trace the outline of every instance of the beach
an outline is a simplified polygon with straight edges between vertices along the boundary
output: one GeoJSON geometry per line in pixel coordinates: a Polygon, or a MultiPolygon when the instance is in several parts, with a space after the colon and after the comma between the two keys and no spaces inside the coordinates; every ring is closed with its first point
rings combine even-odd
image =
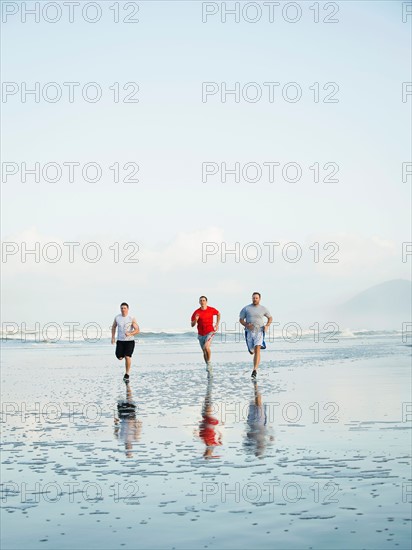
{"type": "Polygon", "coordinates": [[[409,549],[411,532],[411,442],[410,345],[395,331],[391,333],[361,333],[340,337],[338,342],[314,342],[310,336],[294,343],[275,338],[263,353],[256,384],[250,380],[251,358],[243,341],[216,339],[212,347],[213,375],[207,374],[195,334],[139,336],[128,387],[122,382],[123,364],[114,358],[114,348],[106,338],[96,343],[3,341],[1,372],[2,392],[2,549],[74,548],[225,549],[271,548],[280,550],[323,549],[409,549]]]}

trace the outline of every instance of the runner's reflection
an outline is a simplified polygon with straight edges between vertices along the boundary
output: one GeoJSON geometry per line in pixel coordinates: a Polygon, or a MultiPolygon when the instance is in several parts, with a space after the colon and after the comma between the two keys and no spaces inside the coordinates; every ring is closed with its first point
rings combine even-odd
{"type": "Polygon", "coordinates": [[[259,458],[263,458],[266,446],[275,439],[270,433],[270,428],[267,422],[267,413],[266,406],[262,401],[262,396],[259,390],[258,385],[256,380],[253,381],[254,389],[254,397],[249,406],[247,421],[246,434],[244,442],[244,447],[248,453],[252,453],[259,458]]]}
{"type": "Polygon", "coordinates": [[[117,404],[118,419],[115,415],[114,421],[115,425],[114,432],[115,437],[123,441],[125,445],[125,453],[127,458],[132,458],[133,443],[140,440],[142,424],[141,421],[136,418],[136,405],[132,397],[132,391],[130,385],[126,385],[126,400],[120,399],[117,404]]]}
{"type": "Polygon", "coordinates": [[[205,459],[220,458],[219,455],[214,454],[215,447],[222,445],[222,435],[220,431],[217,427],[219,423],[218,419],[213,415],[212,392],[213,375],[209,372],[208,376],[207,389],[202,410],[202,420],[199,425],[199,436],[203,441],[205,445],[205,450],[203,455],[205,459]]]}

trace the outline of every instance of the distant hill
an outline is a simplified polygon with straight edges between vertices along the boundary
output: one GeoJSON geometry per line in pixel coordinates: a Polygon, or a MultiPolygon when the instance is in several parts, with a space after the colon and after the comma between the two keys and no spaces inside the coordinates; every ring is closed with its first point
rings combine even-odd
{"type": "Polygon", "coordinates": [[[361,292],[343,304],[333,309],[337,320],[341,327],[347,326],[353,328],[369,328],[373,330],[388,329],[396,329],[401,330],[403,322],[412,322],[412,282],[401,279],[397,279],[384,282],[369,288],[361,292]]]}

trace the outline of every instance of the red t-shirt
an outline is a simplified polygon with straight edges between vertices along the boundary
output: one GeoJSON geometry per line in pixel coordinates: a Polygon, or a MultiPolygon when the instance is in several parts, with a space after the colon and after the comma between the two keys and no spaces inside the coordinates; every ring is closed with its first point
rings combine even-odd
{"type": "Polygon", "coordinates": [[[213,319],[214,315],[218,315],[220,313],[214,308],[209,306],[204,310],[200,308],[195,311],[190,319],[194,322],[196,315],[199,315],[197,326],[199,335],[204,336],[209,333],[214,331],[213,324],[213,319]]]}

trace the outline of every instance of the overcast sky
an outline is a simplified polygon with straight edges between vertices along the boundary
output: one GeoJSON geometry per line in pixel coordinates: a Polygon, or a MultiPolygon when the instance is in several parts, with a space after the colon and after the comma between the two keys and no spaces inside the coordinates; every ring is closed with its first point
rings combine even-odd
{"type": "MultiPolygon", "coordinates": [[[[319,3],[319,23],[314,22],[313,2],[302,2],[296,7],[273,6],[274,22],[263,3],[253,4],[235,23],[233,15],[222,22],[222,3],[183,2],[118,3],[120,23],[113,22],[115,2],[101,2],[101,20],[90,24],[77,11],[71,24],[66,10],[56,24],[45,21],[55,17],[52,6],[40,14],[40,22],[22,21],[22,5],[2,23],[3,125],[2,236],[3,242],[3,320],[19,322],[90,321],[110,323],[122,300],[127,300],[143,329],[184,329],[201,293],[206,295],[230,326],[255,289],[275,317],[290,321],[303,310],[314,322],[323,307],[344,301],[367,287],[394,278],[410,278],[411,260],[402,262],[402,242],[410,241],[410,202],[411,176],[402,178],[402,163],[411,162],[411,94],[402,98],[402,82],[411,82],[411,15],[402,22],[402,2],[386,1],[319,3]],[[97,83],[103,95],[97,103],[84,100],[81,91],[89,82],[97,83]],[[81,169],[88,163],[100,164],[100,181],[86,181],[81,169]],[[28,173],[26,182],[22,181],[22,162],[30,169],[40,162],[40,182],[28,173]],[[52,161],[63,169],[60,181],[46,182],[57,174],[51,165],[43,178],[43,167],[52,161]],[[32,248],[40,242],[40,256],[29,255],[22,262],[22,247],[32,248]],[[39,82],[40,98],[22,94],[25,85],[31,90],[39,82]],[[222,164],[232,171],[239,162],[239,182],[231,172],[222,179],[222,164]],[[84,260],[81,250],[93,260],[96,246],[101,247],[101,260],[94,262],[84,260]],[[77,163],[74,182],[69,182],[67,162],[77,163]],[[239,83],[238,103],[234,94],[222,95],[223,88],[233,89],[239,83]],[[72,103],[65,82],[77,82],[72,103]],[[223,245],[240,252],[222,258],[223,245]],[[70,263],[68,242],[81,243],[73,248],[74,261],[70,263]],[[54,92],[61,89],[62,98],[53,103],[54,92]],[[121,22],[127,14],[139,23],[121,22]],[[114,181],[117,162],[120,181],[114,181]],[[140,181],[121,181],[128,175],[140,181]],[[201,93],[207,81],[209,94],[201,93]],[[60,249],[61,260],[52,261],[60,249]],[[338,22],[322,22],[328,17],[338,22]]],[[[90,165],[85,178],[94,179],[95,171],[90,165]]],[[[86,87],[92,99],[96,87],[86,87]]]]}

